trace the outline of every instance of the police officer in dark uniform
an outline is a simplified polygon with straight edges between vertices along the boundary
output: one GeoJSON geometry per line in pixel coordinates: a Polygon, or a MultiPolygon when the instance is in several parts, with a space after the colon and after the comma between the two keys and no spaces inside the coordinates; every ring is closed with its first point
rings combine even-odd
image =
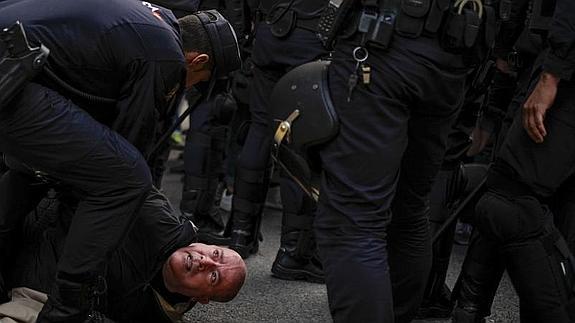
{"type": "MultiPolygon", "coordinates": [[[[465,104],[459,116],[456,128],[460,129],[467,114],[474,117],[468,125],[475,126],[472,131],[450,133],[450,144],[440,172],[431,192],[431,208],[430,217],[432,234],[436,237],[436,229],[443,226],[448,216],[455,216],[453,209],[442,211],[438,206],[454,206],[463,222],[473,224],[475,204],[485,191],[485,177],[488,166],[494,159],[510,123],[507,110],[513,98],[516,88],[522,89],[524,84],[529,81],[531,66],[542,45],[539,37],[522,33],[529,0],[519,1],[500,1],[498,13],[498,32],[492,49],[493,57],[489,57],[476,72],[470,88],[467,92],[466,98],[480,95],[480,107],[465,104]],[[465,161],[461,168],[454,161],[465,161]],[[459,153],[455,160],[453,152],[459,153]],[[462,155],[461,147],[467,151],[462,155]]],[[[466,259],[455,287],[455,292],[451,296],[445,281],[456,227],[454,221],[434,242],[434,258],[431,275],[427,285],[424,301],[418,312],[418,318],[434,318],[451,316],[455,300],[459,300],[459,305],[472,317],[477,316],[481,318],[487,315],[503,270],[499,265],[478,265],[475,260],[483,258],[498,259],[497,253],[493,252],[494,246],[478,236],[477,229],[473,231],[469,241],[468,254],[475,255],[466,259]],[[495,277],[485,277],[494,288],[485,288],[484,294],[474,288],[477,281],[481,281],[480,272],[484,269],[495,277]]]]}
{"type": "MultiPolygon", "coordinates": [[[[473,133],[473,143],[470,149],[471,154],[480,153],[486,146],[490,138],[494,138],[490,154],[496,154],[501,145],[517,111],[523,102],[531,76],[531,71],[536,57],[542,50],[543,43],[540,35],[532,33],[529,28],[524,28],[530,5],[530,0],[521,0],[510,3],[506,6],[501,8],[501,23],[493,49],[493,54],[495,61],[495,70],[492,82],[487,97],[487,101],[476,128],[473,133]]],[[[452,294],[452,301],[456,306],[453,313],[453,320],[460,323],[469,322],[483,322],[485,317],[489,315],[492,303],[505,269],[501,254],[493,251],[499,249],[499,245],[476,230],[472,233],[464,262],[452,294]]]]}
{"type": "MultiPolygon", "coordinates": [[[[320,151],[324,171],[315,228],[321,259],[324,266],[331,314],[335,322],[408,322],[412,320],[421,301],[431,264],[431,249],[428,218],[428,195],[443,158],[447,143],[447,135],[462,103],[466,76],[469,70],[463,56],[465,49],[451,47],[463,39],[449,39],[448,34],[454,35],[472,25],[482,25],[473,19],[454,29],[460,11],[479,19],[479,8],[469,3],[458,11],[441,1],[400,1],[363,1],[357,1],[345,17],[344,28],[339,32],[329,72],[329,84],[334,105],[340,120],[339,134],[320,151]]],[[[345,1],[339,8],[345,8],[345,1]]]]}
{"type": "MultiPolygon", "coordinates": [[[[274,123],[269,113],[269,96],[275,84],[286,72],[299,65],[318,59],[327,53],[316,35],[316,30],[320,13],[327,3],[327,0],[277,0],[275,1],[260,1],[256,18],[254,46],[252,56],[254,67],[250,95],[251,122],[242,150],[239,155],[235,174],[234,193],[232,203],[230,247],[245,257],[257,252],[259,244],[261,218],[272,169],[270,154],[274,123]]],[[[280,184],[283,210],[281,246],[272,269],[274,276],[286,279],[299,279],[319,282],[323,281],[323,274],[318,263],[314,261],[315,247],[311,227],[313,220],[313,205],[299,188],[288,179],[282,179],[280,184]]]]}
{"type": "MultiPolygon", "coordinates": [[[[497,273],[489,275],[489,268],[506,268],[520,299],[522,322],[573,322],[573,255],[559,231],[572,230],[556,217],[561,214],[561,209],[550,209],[550,197],[572,192],[574,156],[571,146],[564,146],[573,139],[573,114],[572,107],[574,103],[573,87],[575,28],[573,18],[575,6],[571,1],[559,0],[555,2],[535,1],[529,3],[530,13],[527,27],[535,35],[542,30],[547,37],[548,49],[542,52],[534,70],[528,92],[525,97],[515,97],[521,108],[517,109],[515,118],[500,149],[498,157],[487,179],[488,191],[479,202],[476,209],[477,227],[484,240],[491,242],[492,250],[500,250],[497,259],[486,250],[470,253],[466,256],[476,262],[474,275],[467,279],[471,284],[461,286],[471,290],[458,298],[458,307],[455,314],[461,314],[460,308],[465,309],[468,295],[474,296],[488,287],[491,277],[497,277],[497,273]],[[555,227],[554,223],[560,223],[559,228],[555,227]]],[[[567,194],[567,199],[573,199],[573,194],[567,194]]]]}
{"type": "MultiPolygon", "coordinates": [[[[190,115],[190,127],[186,138],[183,156],[184,166],[184,182],[180,207],[182,214],[193,221],[199,228],[199,239],[202,241],[221,234],[225,226],[224,219],[219,209],[219,204],[223,187],[225,149],[227,140],[228,125],[233,117],[236,107],[235,99],[228,90],[229,79],[218,81],[213,90],[213,97],[208,102],[204,102],[194,108],[190,115]]],[[[245,8],[242,0],[228,1],[181,1],[159,0],[154,2],[172,10],[177,17],[185,16],[199,10],[217,9],[230,21],[240,42],[244,39],[246,26],[244,24],[245,8]]],[[[187,94],[188,104],[193,104],[198,98],[207,94],[208,90],[205,86],[200,89],[190,89],[187,94]]]]}
{"type": "MultiPolygon", "coordinates": [[[[220,210],[219,205],[223,190],[224,166],[225,151],[228,135],[228,126],[235,113],[236,107],[235,99],[229,90],[230,78],[226,78],[215,85],[213,98],[197,107],[190,115],[190,126],[186,139],[183,158],[185,175],[180,209],[184,215],[191,219],[199,228],[198,234],[200,241],[205,241],[206,235],[210,236],[221,234],[225,226],[225,220],[220,210]]],[[[200,10],[216,9],[222,12],[230,21],[240,42],[244,39],[245,28],[242,24],[244,16],[243,1],[211,1],[205,0],[200,3],[200,10]]],[[[188,101],[193,101],[192,93],[188,93],[188,101]]]]}
{"type": "MultiPolygon", "coordinates": [[[[37,322],[70,321],[84,321],[95,302],[95,294],[104,288],[101,278],[111,251],[116,248],[134,220],[135,215],[151,187],[151,175],[143,156],[149,157],[159,133],[173,120],[172,103],[185,87],[210,78],[213,65],[209,59],[210,40],[200,19],[182,41],[175,17],[168,11],[145,2],[119,1],[48,2],[28,0],[24,1],[3,1],[0,5],[2,27],[9,27],[17,20],[22,22],[32,43],[40,42],[52,50],[46,65],[57,77],[43,73],[27,86],[8,104],[0,108],[0,149],[40,177],[67,187],[78,195],[81,202],[72,222],[59,266],[55,285],[37,322]],[[197,41],[203,48],[192,42],[197,41]]],[[[32,185],[34,179],[23,173],[11,170],[0,181],[0,237],[1,259],[7,259],[14,231],[23,215],[36,206],[46,190],[44,186],[32,185]]]]}

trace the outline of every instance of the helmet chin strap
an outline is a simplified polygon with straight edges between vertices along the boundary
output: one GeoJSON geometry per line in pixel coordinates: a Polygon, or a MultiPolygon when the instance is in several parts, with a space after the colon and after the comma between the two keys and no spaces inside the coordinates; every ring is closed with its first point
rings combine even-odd
{"type": "Polygon", "coordinates": [[[217,79],[217,76],[216,78],[218,67],[216,66],[214,66],[212,73],[212,77],[210,78],[210,82],[208,87],[208,91],[206,96],[204,100],[201,101],[209,101],[211,98],[213,94],[213,90],[214,90],[217,79]]]}

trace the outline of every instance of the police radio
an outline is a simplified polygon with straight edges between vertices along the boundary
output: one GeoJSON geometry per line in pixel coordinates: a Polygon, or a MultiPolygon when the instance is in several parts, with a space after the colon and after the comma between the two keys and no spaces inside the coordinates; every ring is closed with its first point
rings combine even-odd
{"type": "MultiPolygon", "coordinates": [[[[318,27],[317,34],[319,38],[322,42],[326,48],[331,49],[333,44],[332,45],[336,33],[339,28],[339,21],[342,21],[341,16],[345,14],[345,13],[338,12],[344,0],[330,0],[328,6],[324,10],[321,15],[318,23],[318,27]]],[[[349,3],[354,1],[346,1],[349,3]]]]}

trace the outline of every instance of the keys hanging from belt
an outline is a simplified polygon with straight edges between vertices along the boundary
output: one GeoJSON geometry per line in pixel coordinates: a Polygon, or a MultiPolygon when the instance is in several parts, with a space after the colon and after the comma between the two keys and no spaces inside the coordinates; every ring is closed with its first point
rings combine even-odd
{"type": "Polygon", "coordinates": [[[361,63],[362,79],[364,85],[369,85],[371,81],[371,67],[364,63],[362,65],[361,63]]]}
{"type": "Polygon", "coordinates": [[[353,58],[356,62],[355,68],[353,70],[348,79],[348,91],[347,102],[351,102],[351,97],[354,90],[357,85],[359,78],[358,73],[361,73],[362,77],[362,83],[365,85],[369,85],[371,81],[371,68],[365,63],[368,57],[369,57],[369,53],[367,49],[363,47],[357,47],[352,51],[353,58]]]}

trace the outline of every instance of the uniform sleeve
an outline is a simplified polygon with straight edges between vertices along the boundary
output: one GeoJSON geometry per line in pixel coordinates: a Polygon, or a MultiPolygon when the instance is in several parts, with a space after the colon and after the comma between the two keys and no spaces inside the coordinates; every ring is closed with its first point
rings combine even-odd
{"type": "Polygon", "coordinates": [[[169,30],[149,25],[132,25],[118,28],[110,34],[109,41],[110,46],[114,49],[117,67],[126,73],[120,91],[120,99],[117,106],[119,113],[113,124],[112,128],[136,147],[144,157],[148,157],[159,136],[169,123],[173,121],[173,112],[169,109],[171,100],[179,91],[183,90],[185,73],[183,53],[176,34],[169,30]]]}
{"type": "Polygon", "coordinates": [[[550,50],[545,59],[544,66],[544,70],[563,79],[568,80],[572,79],[575,69],[575,1],[571,0],[557,0],[554,14],[550,29],[548,38],[550,50]]]}

